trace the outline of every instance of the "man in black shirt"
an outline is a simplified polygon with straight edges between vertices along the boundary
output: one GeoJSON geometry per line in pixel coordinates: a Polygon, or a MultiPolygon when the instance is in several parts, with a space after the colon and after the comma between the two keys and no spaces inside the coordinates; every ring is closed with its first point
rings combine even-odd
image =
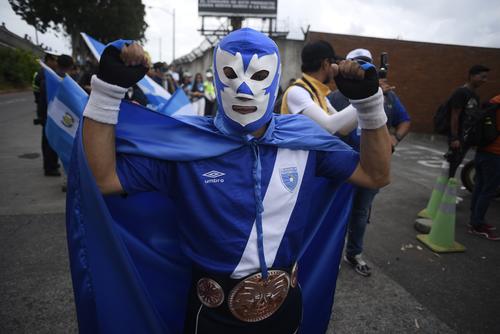
{"type": "Polygon", "coordinates": [[[487,81],[488,73],[490,69],[482,65],[474,65],[469,70],[468,80],[465,84],[454,91],[449,100],[448,104],[450,120],[449,148],[446,157],[450,164],[449,177],[454,177],[457,169],[466,154],[469,147],[464,141],[464,124],[467,114],[475,112],[479,108],[480,100],[476,92],[477,88],[487,81]]]}

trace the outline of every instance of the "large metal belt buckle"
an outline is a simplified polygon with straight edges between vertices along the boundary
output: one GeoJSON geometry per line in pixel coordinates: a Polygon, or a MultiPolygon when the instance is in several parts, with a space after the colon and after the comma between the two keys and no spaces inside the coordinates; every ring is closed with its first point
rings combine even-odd
{"type": "Polygon", "coordinates": [[[210,308],[214,308],[219,306],[223,303],[224,299],[224,292],[221,286],[217,282],[212,279],[208,278],[201,278],[197,283],[197,294],[198,298],[202,304],[210,308]]]}
{"type": "Polygon", "coordinates": [[[267,279],[263,279],[261,272],[248,277],[237,284],[231,291],[228,297],[228,305],[231,312],[237,319],[247,322],[257,322],[266,319],[276,312],[282,304],[287,296],[290,286],[290,278],[287,272],[280,270],[269,270],[267,279]]]}

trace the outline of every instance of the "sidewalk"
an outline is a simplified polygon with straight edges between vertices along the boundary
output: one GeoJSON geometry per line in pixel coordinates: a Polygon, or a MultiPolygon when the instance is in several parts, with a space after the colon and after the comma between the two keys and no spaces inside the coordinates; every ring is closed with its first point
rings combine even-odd
{"type": "Polygon", "coordinates": [[[361,276],[354,272],[349,265],[343,262],[338,281],[332,318],[327,334],[368,333],[437,333],[441,334],[456,333],[440,320],[429,310],[422,305],[401,286],[384,274],[380,268],[369,261],[372,269],[372,275],[367,278],[361,276]]]}

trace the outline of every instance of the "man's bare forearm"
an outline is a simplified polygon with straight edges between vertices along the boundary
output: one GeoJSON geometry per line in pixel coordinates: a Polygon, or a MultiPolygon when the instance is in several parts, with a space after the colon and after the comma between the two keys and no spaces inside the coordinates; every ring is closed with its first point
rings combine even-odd
{"type": "Polygon", "coordinates": [[[459,120],[459,116],[461,111],[460,109],[453,109],[451,110],[450,129],[450,133],[452,137],[458,137],[459,120]]]}
{"type": "Polygon", "coordinates": [[[115,126],[110,124],[101,123],[88,118],[84,118],[83,131],[83,143],[86,157],[90,168],[93,174],[97,184],[103,194],[117,193],[122,191],[120,183],[116,174],[115,133],[115,126]]]}
{"type": "Polygon", "coordinates": [[[387,185],[390,181],[390,171],[391,147],[390,135],[386,126],[383,126],[377,129],[362,129],[360,149],[360,166],[371,179],[374,187],[379,188],[387,185]]]}
{"type": "Polygon", "coordinates": [[[409,132],[411,124],[410,121],[406,121],[397,125],[395,133],[398,139],[398,140],[402,140],[409,132]]]}
{"type": "Polygon", "coordinates": [[[131,87],[145,75],[149,67],[149,63],[142,48],[137,43],[127,44],[122,41],[116,41],[105,48],[100,60],[98,74],[91,79],[92,90],[87,104],[83,113],[84,118],[83,131],[83,144],[89,166],[102,193],[106,194],[123,192],[122,188],[116,172],[115,137],[115,126],[118,122],[120,105],[128,87],[131,87]]]}

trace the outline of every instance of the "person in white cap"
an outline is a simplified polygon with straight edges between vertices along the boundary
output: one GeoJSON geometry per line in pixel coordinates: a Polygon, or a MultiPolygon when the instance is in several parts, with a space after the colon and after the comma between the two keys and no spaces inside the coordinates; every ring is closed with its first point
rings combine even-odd
{"type": "MultiPolygon", "coordinates": [[[[353,201],[353,207],[350,219],[346,249],[344,260],[353,266],[354,270],[362,276],[370,276],[372,270],[363,259],[361,254],[363,250],[363,241],[366,227],[369,221],[372,203],[379,190],[360,187],[356,187],[356,190],[353,201]]],[[[391,133],[391,138],[393,150],[409,131],[410,127],[410,118],[404,107],[397,96],[394,92],[395,87],[390,85],[385,78],[379,78],[379,84],[384,94],[384,110],[387,116],[387,125],[391,133]]],[[[342,114],[350,104],[349,100],[338,90],[329,95],[330,102],[342,114]]],[[[373,59],[370,50],[360,48],[351,51],[347,54],[346,59],[372,63],[373,59]]],[[[360,129],[356,129],[344,140],[359,152],[360,149],[360,143],[359,139],[360,129]]]]}

